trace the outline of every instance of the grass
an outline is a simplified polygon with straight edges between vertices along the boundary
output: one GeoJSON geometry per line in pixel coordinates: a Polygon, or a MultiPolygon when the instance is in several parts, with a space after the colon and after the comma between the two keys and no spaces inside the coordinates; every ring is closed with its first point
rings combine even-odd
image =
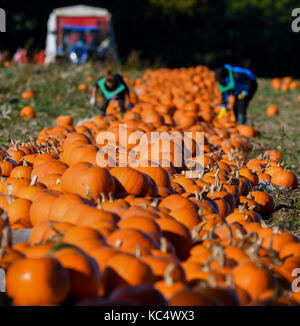
{"type": "MultiPolygon", "coordinates": [[[[55,125],[55,118],[61,114],[67,114],[72,115],[75,121],[93,116],[97,113],[97,109],[89,104],[90,92],[93,82],[86,81],[87,76],[92,75],[96,81],[103,73],[102,66],[90,64],[79,66],[62,66],[54,65],[50,67],[31,65],[27,65],[18,67],[14,66],[7,68],[0,68],[0,146],[5,147],[10,143],[10,139],[19,139],[23,142],[31,136],[36,137],[41,129],[55,125]],[[26,105],[31,105],[34,109],[36,113],[36,118],[28,121],[23,120],[19,115],[20,109],[26,105]],[[34,99],[26,101],[21,99],[21,93],[27,89],[32,89],[36,95],[34,99]],[[85,83],[89,85],[89,92],[78,91],[77,87],[81,83],[85,83]]],[[[141,71],[127,70],[123,72],[132,78],[136,78],[141,76],[141,71]]]]}
{"type": "MultiPolygon", "coordinates": [[[[270,80],[261,79],[259,82],[259,88],[252,102],[248,109],[248,116],[250,124],[258,128],[261,134],[253,142],[253,150],[249,157],[254,157],[268,149],[280,150],[283,154],[282,161],[287,168],[297,174],[299,180],[300,170],[300,145],[300,103],[297,98],[300,90],[296,90],[285,92],[274,90],[271,86],[270,80]],[[267,117],[266,112],[267,106],[272,104],[277,105],[280,112],[279,116],[267,117]]],[[[300,189],[288,192],[280,190],[271,191],[276,203],[276,210],[270,217],[266,224],[272,226],[277,226],[284,230],[290,231],[300,236],[300,189]]]]}
{"type": "MultiPolygon", "coordinates": [[[[77,90],[79,83],[88,83],[91,90],[92,83],[85,80],[87,76],[92,75],[95,79],[103,74],[102,67],[90,63],[82,66],[62,66],[54,65],[50,67],[27,65],[19,67],[0,68],[0,146],[6,148],[10,143],[10,139],[25,141],[31,136],[36,137],[42,128],[53,126],[58,115],[63,114],[71,114],[76,121],[93,116],[97,113],[97,109],[89,104],[90,92],[86,93],[77,90]],[[19,117],[19,110],[26,105],[32,105],[36,112],[36,119],[26,121],[19,117]],[[37,94],[33,100],[25,101],[21,100],[21,93],[27,89],[32,89],[37,94]]],[[[270,80],[260,78],[258,90],[248,110],[248,122],[260,130],[260,135],[253,142],[253,150],[248,157],[254,157],[268,149],[279,149],[283,154],[283,160],[287,168],[300,175],[299,155],[300,151],[300,103],[297,99],[298,91],[281,92],[272,89],[270,80]],[[279,107],[280,115],[272,117],[267,117],[266,110],[271,103],[279,107]]],[[[300,235],[300,190],[290,192],[282,191],[272,191],[276,203],[277,211],[269,218],[268,223],[273,226],[277,225],[284,230],[288,230],[300,235]]],[[[133,78],[141,76],[142,70],[130,70],[128,64],[126,70],[122,72],[133,78]]]]}

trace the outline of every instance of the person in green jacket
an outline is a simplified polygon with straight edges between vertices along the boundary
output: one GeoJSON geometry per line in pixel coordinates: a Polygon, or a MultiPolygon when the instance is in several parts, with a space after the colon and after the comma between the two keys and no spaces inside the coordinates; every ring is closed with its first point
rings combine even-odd
{"type": "MultiPolygon", "coordinates": [[[[103,116],[106,114],[106,110],[108,105],[110,101],[114,100],[118,100],[121,112],[122,119],[126,110],[125,105],[125,100],[126,96],[129,96],[129,89],[125,82],[123,78],[120,74],[116,73],[109,69],[107,69],[104,76],[99,79],[93,87],[90,102],[92,105],[96,105],[96,95],[99,88],[102,94],[103,100],[102,104],[100,108],[100,115],[103,116]]],[[[131,103],[129,103],[128,108],[132,107],[131,103]]]]}

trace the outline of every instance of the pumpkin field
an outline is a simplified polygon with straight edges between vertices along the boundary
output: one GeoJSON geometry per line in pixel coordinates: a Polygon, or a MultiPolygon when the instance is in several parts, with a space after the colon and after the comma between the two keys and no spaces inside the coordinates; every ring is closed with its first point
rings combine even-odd
{"type": "MultiPolygon", "coordinates": [[[[0,175],[1,243],[0,266],[5,272],[5,292],[1,292],[1,305],[31,306],[50,305],[105,306],[299,306],[300,292],[295,284],[296,274],[292,272],[300,266],[300,193],[298,188],[299,164],[300,91],[297,81],[289,77],[269,79],[258,79],[258,91],[248,109],[248,125],[236,125],[232,110],[220,120],[217,116],[221,109],[221,97],[213,70],[203,65],[176,69],[158,68],[141,70],[119,69],[130,89],[130,100],[133,105],[122,118],[117,102],[110,103],[105,117],[100,116],[97,107],[90,105],[89,100],[92,87],[104,71],[92,62],[77,66],[64,66],[56,64],[45,66],[30,64],[1,66],[0,71],[0,175]],[[152,165],[151,143],[141,150],[149,152],[148,166],[118,167],[121,142],[118,136],[119,124],[126,124],[129,134],[139,131],[149,135],[153,132],[179,133],[190,132],[190,151],[194,160],[197,154],[196,133],[204,133],[203,175],[195,173],[193,165],[185,161],[182,166],[175,166],[176,145],[171,143],[168,162],[152,165]],[[98,166],[97,155],[105,146],[97,142],[97,135],[107,130],[116,136],[115,160],[108,150],[108,157],[117,166],[98,166]],[[16,234],[25,230],[30,235],[26,238],[17,241],[16,234]]],[[[126,156],[134,148],[129,145],[126,156]]],[[[100,96],[97,100],[99,106],[102,100],[100,96]]],[[[165,157],[161,150],[159,157],[165,157]]]]}

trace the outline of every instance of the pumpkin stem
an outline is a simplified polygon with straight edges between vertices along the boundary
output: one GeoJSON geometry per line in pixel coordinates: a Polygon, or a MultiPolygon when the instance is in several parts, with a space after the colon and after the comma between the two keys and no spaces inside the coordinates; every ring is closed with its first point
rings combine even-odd
{"type": "Polygon", "coordinates": [[[17,143],[15,142],[13,142],[15,141],[11,139],[12,148],[14,151],[18,151],[17,143]]]}
{"type": "Polygon", "coordinates": [[[217,170],[214,175],[215,179],[216,178],[218,177],[220,172],[220,169],[217,165],[217,170]]]}
{"type": "MultiPolygon", "coordinates": [[[[253,211],[254,210],[256,206],[253,204],[249,207],[248,208],[249,211],[253,211]]],[[[246,201],[245,204],[247,205],[246,201]]]]}
{"type": "Polygon", "coordinates": [[[164,280],[167,286],[172,286],[174,283],[174,281],[171,275],[172,271],[175,269],[175,265],[174,263],[170,263],[166,268],[164,274],[164,280]]]}
{"type": "Polygon", "coordinates": [[[240,241],[241,240],[242,240],[244,236],[243,235],[239,229],[236,229],[236,234],[240,241]]]}
{"type": "Polygon", "coordinates": [[[165,237],[161,237],[160,240],[160,251],[164,253],[167,253],[168,245],[167,239],[165,237]]]}
{"type": "Polygon", "coordinates": [[[208,192],[209,192],[209,188],[208,190],[207,185],[204,185],[204,186],[199,195],[199,200],[203,200],[208,192]]]}
{"type": "Polygon", "coordinates": [[[199,235],[200,233],[203,229],[207,222],[206,221],[200,226],[194,226],[192,232],[192,238],[194,241],[198,241],[199,239],[199,235]]]}
{"type": "Polygon", "coordinates": [[[272,251],[273,250],[272,246],[273,248],[273,234],[271,234],[270,239],[270,240],[267,250],[272,251]]]}
{"type": "Polygon", "coordinates": [[[57,156],[59,153],[58,149],[55,143],[53,142],[52,146],[51,147],[54,151],[57,156]]]}
{"type": "Polygon", "coordinates": [[[12,185],[9,183],[7,183],[8,193],[9,196],[14,196],[14,191],[12,185]]]}
{"type": "Polygon", "coordinates": [[[215,239],[215,234],[214,233],[216,226],[217,225],[215,225],[211,227],[208,234],[208,239],[212,241],[215,239]]]}
{"type": "Polygon", "coordinates": [[[203,263],[202,271],[206,272],[207,273],[211,272],[212,270],[211,265],[210,267],[210,263],[215,259],[213,256],[209,258],[205,261],[203,263]]]}
{"type": "Polygon", "coordinates": [[[220,268],[224,268],[225,264],[225,257],[226,259],[225,253],[222,247],[220,246],[215,246],[213,249],[213,257],[218,260],[218,267],[220,268]]]}
{"type": "Polygon", "coordinates": [[[199,208],[197,212],[197,213],[199,217],[203,218],[203,213],[201,208],[199,208]]]}
{"type": "Polygon", "coordinates": [[[240,248],[244,249],[245,247],[246,242],[253,237],[254,237],[254,242],[257,242],[258,238],[258,234],[255,232],[251,232],[247,234],[243,237],[243,238],[239,246],[240,248]]]}
{"type": "Polygon", "coordinates": [[[254,200],[254,198],[252,194],[253,193],[249,193],[247,197],[248,199],[253,200],[254,200]]]}
{"type": "Polygon", "coordinates": [[[224,186],[224,184],[220,184],[217,189],[218,192],[222,191],[224,186]]]}
{"type": "Polygon", "coordinates": [[[2,233],[1,243],[0,252],[0,259],[2,259],[4,257],[5,253],[5,251],[7,248],[12,246],[12,232],[7,218],[6,222],[7,220],[6,226],[3,228],[2,233]]]}
{"type": "Polygon", "coordinates": [[[22,159],[22,165],[24,166],[28,166],[28,164],[26,160],[22,159]]]}
{"type": "Polygon", "coordinates": [[[135,254],[136,258],[140,258],[141,256],[141,250],[140,246],[136,244],[135,247],[135,254]]]}
{"type": "Polygon", "coordinates": [[[155,197],[150,205],[150,206],[155,207],[157,207],[159,203],[159,198],[157,197],[155,197]]]}
{"type": "Polygon", "coordinates": [[[242,203],[244,204],[238,206],[240,214],[241,213],[245,213],[247,204],[247,202],[242,203]]]}
{"type": "Polygon", "coordinates": [[[52,223],[51,221],[47,222],[49,223],[49,226],[52,231],[54,231],[55,235],[56,236],[60,238],[63,238],[64,234],[55,228],[55,227],[52,223]]]}
{"type": "Polygon", "coordinates": [[[273,228],[273,230],[272,234],[277,235],[281,233],[280,230],[281,229],[277,226],[273,228]]]}
{"type": "Polygon", "coordinates": [[[12,204],[15,200],[12,196],[14,195],[7,195],[3,193],[0,192],[0,196],[2,196],[6,198],[9,204],[12,204]]]}
{"type": "Polygon", "coordinates": [[[102,210],[103,210],[102,202],[101,202],[100,198],[97,198],[96,205],[97,203],[96,207],[97,209],[102,210]]]}
{"type": "Polygon", "coordinates": [[[121,239],[117,239],[115,243],[115,247],[118,248],[120,248],[122,245],[123,241],[121,239]]]}
{"type": "Polygon", "coordinates": [[[109,192],[108,197],[109,195],[109,200],[110,202],[114,202],[115,200],[112,192],[109,192]]]}
{"type": "Polygon", "coordinates": [[[233,241],[233,236],[232,231],[230,227],[226,222],[225,224],[224,224],[227,229],[228,235],[228,245],[232,245],[233,241]]]}
{"type": "Polygon", "coordinates": [[[230,288],[235,289],[235,287],[236,287],[234,282],[233,275],[231,274],[227,274],[225,280],[225,286],[230,288]]]}
{"type": "Polygon", "coordinates": [[[252,246],[251,246],[245,251],[251,258],[255,259],[260,256],[258,254],[258,253],[261,247],[262,243],[264,239],[262,238],[259,239],[255,242],[254,242],[252,246]]]}
{"type": "Polygon", "coordinates": [[[252,221],[253,221],[251,217],[251,216],[246,214],[244,220],[245,221],[249,221],[247,222],[252,221]]]}
{"type": "Polygon", "coordinates": [[[232,176],[231,174],[227,182],[227,185],[232,185],[233,178],[233,174],[232,176]]]}
{"type": "Polygon", "coordinates": [[[8,215],[6,211],[3,211],[0,217],[3,221],[6,221],[8,219],[8,215]]]}
{"type": "Polygon", "coordinates": [[[103,202],[107,201],[107,198],[105,193],[103,192],[100,193],[101,199],[102,203],[103,202]]]}
{"type": "Polygon", "coordinates": [[[35,174],[31,179],[31,181],[29,185],[32,186],[36,186],[38,178],[37,174],[36,176],[35,174]]]}
{"type": "Polygon", "coordinates": [[[213,275],[210,275],[207,281],[208,285],[213,288],[217,288],[218,284],[217,282],[216,275],[212,274],[213,275]]]}
{"type": "Polygon", "coordinates": [[[268,228],[268,226],[264,220],[261,220],[261,226],[264,228],[268,228]]]}
{"type": "Polygon", "coordinates": [[[212,198],[214,196],[214,192],[215,186],[213,183],[210,188],[210,193],[212,198]]]}
{"type": "Polygon", "coordinates": [[[92,198],[92,196],[90,187],[87,187],[86,190],[86,195],[90,201],[92,198]]]}

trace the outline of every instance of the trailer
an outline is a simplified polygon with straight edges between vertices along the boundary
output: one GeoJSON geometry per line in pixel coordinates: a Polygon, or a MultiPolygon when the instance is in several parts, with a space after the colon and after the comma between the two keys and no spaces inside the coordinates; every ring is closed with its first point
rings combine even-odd
{"type": "Polygon", "coordinates": [[[111,22],[111,14],[107,9],[82,5],[76,5],[67,7],[57,8],[50,14],[47,27],[48,28],[45,53],[46,55],[45,63],[47,64],[55,62],[60,58],[75,64],[80,64],[90,59],[110,60],[114,61],[118,60],[117,48],[115,42],[113,28],[111,22]]]}

